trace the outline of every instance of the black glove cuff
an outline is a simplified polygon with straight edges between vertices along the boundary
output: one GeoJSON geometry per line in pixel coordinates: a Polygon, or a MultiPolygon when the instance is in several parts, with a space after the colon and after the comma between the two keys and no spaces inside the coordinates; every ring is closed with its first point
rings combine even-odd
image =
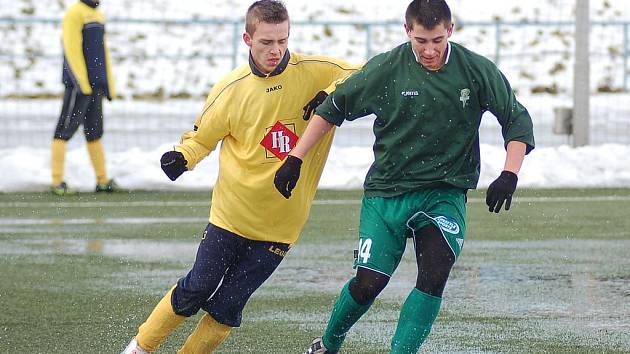
{"type": "Polygon", "coordinates": [[[309,120],[311,117],[315,112],[316,108],[324,102],[328,95],[329,94],[324,91],[319,91],[313,99],[306,104],[303,108],[303,113],[304,111],[303,118],[305,120],[309,120]]]}
{"type": "Polygon", "coordinates": [[[327,98],[329,94],[327,92],[323,91],[319,91],[316,96],[315,98],[318,105],[324,102],[326,98],[327,98]]]}
{"type": "Polygon", "coordinates": [[[187,162],[182,153],[177,151],[169,151],[165,153],[161,157],[160,161],[162,165],[170,165],[176,163],[181,164],[183,163],[184,167],[187,163],[187,162]]]}
{"type": "Polygon", "coordinates": [[[516,185],[518,180],[518,176],[514,173],[510,171],[505,170],[501,172],[500,176],[503,180],[504,179],[512,184],[516,185]]]}
{"type": "Polygon", "coordinates": [[[292,155],[288,155],[286,159],[285,164],[289,167],[296,168],[300,168],[303,161],[301,159],[296,157],[292,155]]]}

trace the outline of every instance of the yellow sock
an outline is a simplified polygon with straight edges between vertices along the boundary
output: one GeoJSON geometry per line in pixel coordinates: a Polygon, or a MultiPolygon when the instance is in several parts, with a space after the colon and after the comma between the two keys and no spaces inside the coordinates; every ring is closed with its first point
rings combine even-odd
{"type": "Polygon", "coordinates": [[[173,310],[171,302],[172,291],[176,287],[172,287],[156,306],[145,322],[140,327],[136,339],[141,348],[149,352],[155,351],[161,343],[175,328],[179,326],[186,317],[176,314],[173,310]]]}
{"type": "Polygon", "coordinates": [[[65,155],[65,151],[66,141],[61,139],[53,139],[51,150],[51,162],[52,184],[53,186],[57,186],[63,181],[64,169],[65,155]]]}
{"type": "Polygon", "coordinates": [[[232,327],[218,323],[216,320],[206,313],[199,321],[197,326],[193,332],[188,338],[184,345],[176,354],[205,354],[212,353],[228,336],[232,328],[232,327]]]}
{"type": "Polygon", "coordinates": [[[87,146],[98,184],[105,184],[109,181],[107,177],[106,171],[104,150],[102,143],[99,138],[98,140],[87,142],[87,146]]]}

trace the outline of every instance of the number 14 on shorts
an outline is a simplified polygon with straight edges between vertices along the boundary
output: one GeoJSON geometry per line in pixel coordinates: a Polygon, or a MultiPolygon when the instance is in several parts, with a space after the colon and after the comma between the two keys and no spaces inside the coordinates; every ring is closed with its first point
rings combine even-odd
{"type": "Polygon", "coordinates": [[[364,238],[366,239],[361,238],[360,240],[359,238],[359,245],[358,250],[355,250],[355,255],[354,255],[357,260],[357,263],[367,263],[371,255],[370,250],[371,252],[372,240],[369,238],[364,238]]]}

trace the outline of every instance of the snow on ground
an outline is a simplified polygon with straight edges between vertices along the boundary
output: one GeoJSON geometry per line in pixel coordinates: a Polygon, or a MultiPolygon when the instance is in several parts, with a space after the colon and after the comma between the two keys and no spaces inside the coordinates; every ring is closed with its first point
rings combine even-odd
{"type": "MultiPolygon", "coordinates": [[[[168,122],[168,136],[157,136],[158,132],[143,129],[163,129],[164,119],[156,124],[141,124],[134,107],[147,104],[129,99],[137,94],[152,94],[164,91],[168,95],[184,94],[202,101],[211,84],[230,69],[230,62],[219,58],[231,45],[231,26],[205,27],[201,25],[189,26],[186,22],[201,19],[240,21],[251,0],[208,1],[184,0],[103,1],[102,10],[108,18],[174,19],[183,21],[182,25],[154,26],[111,23],[109,37],[114,57],[118,58],[115,68],[119,91],[126,99],[108,105],[107,139],[120,129],[125,136],[123,142],[153,139],[144,145],[128,147],[117,140],[106,143],[109,173],[123,186],[132,189],[206,189],[213,185],[217,171],[217,155],[213,154],[196,169],[174,183],[163,176],[158,163],[160,155],[173,145],[165,143],[174,140],[183,130],[173,127],[185,110],[185,126],[191,122],[199,104],[183,109],[167,100],[163,106],[141,110],[147,120],[170,114],[165,107],[172,105],[181,115],[168,122]],[[210,27],[214,36],[207,36],[210,27]]],[[[630,186],[630,146],[611,143],[628,141],[628,94],[593,99],[592,111],[594,143],[602,145],[573,149],[562,144],[561,138],[550,134],[552,110],[563,98],[569,103],[572,61],[564,57],[572,51],[572,28],[533,28],[515,26],[501,31],[501,66],[532,113],[536,127],[544,127],[539,146],[526,160],[518,185],[530,187],[581,187],[630,186]],[[546,101],[530,95],[528,90],[537,85],[553,86],[559,85],[561,95],[546,101]]],[[[27,101],[28,108],[13,106],[23,104],[4,99],[0,103],[0,121],[4,121],[0,144],[0,192],[46,191],[50,180],[50,154],[48,146],[61,101],[40,105],[40,101],[27,101]]],[[[23,26],[5,23],[0,28],[0,95],[39,93],[58,94],[63,90],[59,80],[61,55],[58,25],[53,23],[23,26]]],[[[472,22],[498,19],[518,22],[555,21],[574,18],[575,0],[531,0],[525,6],[518,0],[490,1],[449,0],[456,22],[464,26],[453,38],[490,57],[495,53],[495,34],[488,28],[471,26],[472,22]]],[[[389,49],[404,39],[401,22],[408,1],[386,2],[372,0],[320,1],[286,0],[293,22],[330,21],[397,22],[390,30],[374,33],[374,52],[389,49]]],[[[297,51],[323,53],[339,56],[351,61],[365,59],[365,28],[300,28],[296,24],[290,48],[297,51]]],[[[348,142],[334,146],[320,185],[324,188],[360,188],[365,174],[372,160],[370,145],[362,141],[356,146],[348,142]]],[[[599,26],[593,28],[592,34],[603,51],[593,47],[593,86],[602,86],[608,79],[618,88],[624,76],[618,73],[622,55],[613,55],[623,37],[616,27],[599,26]],[[603,28],[620,34],[616,36],[598,34],[603,28]]],[[[65,8],[76,0],[62,0],[50,2],[29,0],[14,1],[0,0],[0,19],[60,19],[65,8]]],[[[80,190],[89,191],[94,187],[94,178],[89,159],[80,138],[75,137],[69,146],[66,163],[66,181],[80,190]]],[[[483,140],[482,159],[481,187],[487,186],[502,168],[504,154],[499,141],[483,140]]],[[[627,0],[591,0],[592,21],[629,21],[630,11],[627,0]]],[[[240,56],[246,56],[246,48],[239,40],[238,51],[240,56]]]]}
{"type": "MultiPolygon", "coordinates": [[[[541,188],[566,187],[630,187],[630,146],[614,144],[575,148],[564,146],[535,149],[526,159],[519,177],[519,186],[541,188]]],[[[210,189],[214,184],[218,171],[218,153],[213,153],[198,165],[194,171],[188,172],[173,183],[160,170],[159,159],[162,153],[172,148],[170,144],[146,151],[137,148],[108,155],[108,171],[122,186],[134,190],[163,190],[172,189],[187,190],[210,189]]],[[[48,149],[39,149],[28,147],[19,147],[11,149],[0,149],[0,165],[3,169],[0,185],[0,192],[35,191],[47,191],[50,181],[50,153],[48,149]]],[[[320,183],[320,188],[343,189],[360,189],[365,175],[373,159],[371,147],[344,147],[334,145],[320,183]]],[[[81,191],[92,191],[95,184],[95,179],[86,149],[81,147],[68,151],[66,162],[66,182],[81,191]]],[[[503,147],[483,144],[481,148],[482,163],[479,187],[486,187],[502,170],[504,155],[503,147]]]]}

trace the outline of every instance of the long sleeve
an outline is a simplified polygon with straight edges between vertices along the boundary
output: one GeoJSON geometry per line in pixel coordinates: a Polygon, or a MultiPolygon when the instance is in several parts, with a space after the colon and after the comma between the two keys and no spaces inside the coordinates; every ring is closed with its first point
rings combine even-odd
{"type": "Polygon", "coordinates": [[[105,38],[104,43],[105,55],[106,71],[108,87],[108,93],[109,93],[108,97],[110,100],[116,97],[117,91],[116,93],[115,83],[112,66],[111,56],[109,51],[109,47],[105,38]]]}
{"type": "Polygon", "coordinates": [[[83,49],[83,38],[82,31],[83,23],[80,12],[69,10],[63,18],[62,27],[62,37],[64,53],[65,58],[74,79],[79,86],[81,91],[85,95],[92,95],[92,88],[90,84],[83,49]]]}

